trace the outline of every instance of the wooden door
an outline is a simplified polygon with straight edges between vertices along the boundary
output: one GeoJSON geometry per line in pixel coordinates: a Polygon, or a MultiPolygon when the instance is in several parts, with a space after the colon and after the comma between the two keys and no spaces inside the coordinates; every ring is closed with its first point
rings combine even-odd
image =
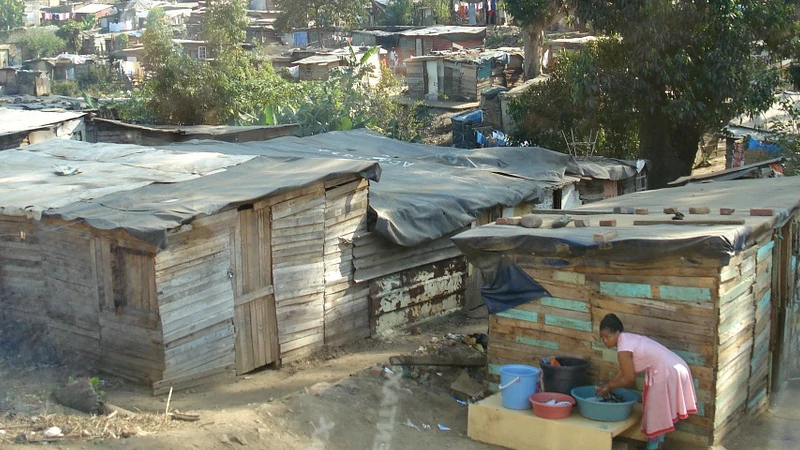
{"type": "Polygon", "coordinates": [[[235,345],[235,365],[237,374],[245,373],[278,361],[279,353],[274,292],[272,283],[270,239],[270,208],[263,208],[256,210],[251,207],[239,211],[239,220],[233,234],[234,268],[232,279],[234,286],[234,327],[236,336],[235,345]]]}

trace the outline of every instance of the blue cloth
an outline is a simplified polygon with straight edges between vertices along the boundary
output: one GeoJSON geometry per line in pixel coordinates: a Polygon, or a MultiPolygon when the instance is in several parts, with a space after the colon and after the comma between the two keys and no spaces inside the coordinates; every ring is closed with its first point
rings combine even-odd
{"type": "Polygon", "coordinates": [[[489,313],[494,314],[499,313],[525,303],[537,300],[543,297],[549,297],[550,293],[545,288],[539,284],[517,265],[504,259],[496,276],[491,284],[484,284],[481,288],[482,297],[489,313]]]}

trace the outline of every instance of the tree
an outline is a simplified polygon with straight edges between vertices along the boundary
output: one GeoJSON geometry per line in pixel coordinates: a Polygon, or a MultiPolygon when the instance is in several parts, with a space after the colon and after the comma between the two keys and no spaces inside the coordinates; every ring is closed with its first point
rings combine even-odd
{"type": "Polygon", "coordinates": [[[78,21],[76,20],[68,20],[54,33],[65,42],[66,49],[75,53],[77,53],[83,48],[83,40],[80,32],[91,29],[94,25],[94,18],[90,19],[78,21]]]}
{"type": "Polygon", "coordinates": [[[415,5],[412,0],[392,0],[387,6],[379,21],[383,25],[388,25],[392,26],[399,25],[412,25],[414,22],[414,13],[415,5]]]}
{"type": "Polygon", "coordinates": [[[9,30],[23,25],[25,16],[24,12],[25,8],[25,2],[22,0],[3,0],[0,4],[0,30],[9,30]]]}
{"type": "Polygon", "coordinates": [[[158,8],[151,10],[148,16],[147,26],[142,38],[144,45],[143,62],[152,75],[138,96],[149,112],[145,118],[168,124],[224,124],[240,117],[252,115],[273,103],[282,94],[290,95],[291,91],[269,65],[257,65],[251,54],[242,49],[241,44],[244,38],[245,10],[242,0],[209,2],[203,26],[203,33],[214,61],[200,61],[180,52],[173,46],[171,29],[162,11],[158,8]]]}
{"type": "Polygon", "coordinates": [[[703,133],[718,130],[732,118],[742,113],[762,111],[771,105],[780,78],[769,58],[780,58],[798,44],[798,34],[794,19],[797,15],[797,2],[789,0],[720,0],[708,1],[634,0],[610,2],[603,0],[574,0],[578,17],[591,22],[595,29],[604,30],[610,37],[598,42],[598,58],[585,61],[580,71],[572,76],[573,97],[588,103],[612,100],[616,106],[638,116],[640,157],[651,159],[654,168],[649,177],[651,187],[664,187],[667,182],[691,172],[699,141],[703,133]],[[762,57],[763,52],[769,52],[770,57],[762,57]]]}
{"type": "MultiPolygon", "coordinates": [[[[283,30],[289,30],[293,28],[302,28],[311,27],[318,30],[328,27],[338,27],[349,29],[357,27],[366,17],[368,8],[371,0],[276,0],[276,8],[282,11],[276,22],[276,27],[283,30]]],[[[318,39],[320,34],[318,31],[318,39]]]]}
{"type": "Polygon", "coordinates": [[[541,73],[544,41],[544,30],[549,26],[568,14],[567,0],[506,0],[505,7],[523,30],[525,63],[524,72],[527,79],[533,79],[541,73]]]}
{"type": "Polygon", "coordinates": [[[42,27],[36,27],[15,33],[11,38],[12,41],[18,43],[22,51],[23,59],[30,59],[42,57],[50,57],[55,56],[63,49],[65,44],[63,40],[56,36],[53,29],[42,27]]]}
{"type": "Polygon", "coordinates": [[[635,114],[606,97],[596,96],[589,103],[575,96],[577,78],[601,56],[597,47],[589,45],[582,53],[560,53],[555,56],[554,67],[547,81],[533,85],[517,97],[510,97],[510,112],[518,128],[507,131],[514,142],[544,147],[567,153],[573,152],[584,153],[591,148],[594,153],[609,157],[632,158],[638,154],[638,133],[635,114]],[[593,143],[575,148],[570,147],[578,142],[593,143]]]}

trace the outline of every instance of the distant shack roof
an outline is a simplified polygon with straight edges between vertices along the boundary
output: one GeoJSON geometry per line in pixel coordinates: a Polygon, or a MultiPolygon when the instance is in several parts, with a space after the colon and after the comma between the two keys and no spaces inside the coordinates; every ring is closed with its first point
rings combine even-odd
{"type": "Polygon", "coordinates": [[[65,122],[83,117],[88,114],[83,112],[63,111],[29,111],[16,109],[0,108],[0,136],[4,136],[47,128],[65,122]]]}
{"type": "Polygon", "coordinates": [[[90,3],[74,10],[73,13],[76,14],[95,14],[106,10],[111,8],[115,8],[114,5],[94,3],[90,3]]]}
{"type": "Polygon", "coordinates": [[[782,156],[780,157],[758,162],[740,167],[730,168],[720,171],[696,175],[681,177],[668,183],[668,185],[677,186],[693,182],[699,182],[722,181],[733,180],[743,178],[763,168],[771,166],[774,164],[780,164],[787,159],[782,156]]]}
{"type": "Polygon", "coordinates": [[[441,36],[451,36],[455,37],[462,36],[466,36],[474,38],[483,38],[486,34],[486,27],[480,27],[454,26],[441,25],[402,31],[396,34],[407,37],[418,37],[441,36]]]}
{"type": "Polygon", "coordinates": [[[250,131],[261,130],[270,130],[281,131],[288,135],[297,128],[297,124],[269,125],[241,126],[215,125],[187,125],[183,126],[173,125],[147,125],[133,124],[116,120],[95,117],[91,120],[97,122],[125,128],[142,130],[168,134],[172,134],[199,139],[208,139],[221,138],[250,131]]]}
{"type": "Polygon", "coordinates": [[[89,144],[84,142],[59,140],[59,142],[50,141],[0,153],[0,214],[38,218],[43,216],[82,221],[95,229],[121,229],[153,245],[164,247],[166,240],[166,231],[201,217],[286,191],[304,187],[316,182],[351,174],[377,180],[381,170],[375,162],[332,159],[322,161],[287,157],[279,158],[248,155],[228,155],[210,152],[185,152],[119,144],[89,144]],[[80,170],[77,174],[65,176],[54,173],[58,168],[80,170]]]}
{"type": "Polygon", "coordinates": [[[800,177],[777,178],[690,184],[686,186],[634,193],[575,208],[572,218],[585,218],[591,220],[590,227],[580,228],[570,226],[554,229],[547,227],[531,229],[518,226],[490,225],[475,228],[455,236],[453,240],[472,261],[482,261],[487,268],[495,267],[502,254],[521,253],[550,258],[556,265],[559,258],[596,258],[604,260],[630,262],[652,260],[672,255],[681,256],[689,266],[692,260],[700,258],[716,260],[722,265],[726,264],[730,257],[743,249],[748,239],[783,225],[800,210],[800,177]],[[648,209],[648,215],[613,214],[614,207],[648,209]],[[750,208],[774,208],[775,216],[750,216],[750,208]],[[664,207],[674,207],[685,213],[684,220],[674,221],[671,214],[662,213],[664,207]],[[600,243],[594,241],[594,234],[604,231],[615,231],[617,236],[600,243]],[[691,206],[709,206],[711,214],[694,215],[687,212],[691,206]],[[599,220],[613,219],[617,222],[615,227],[598,227],[599,220]],[[723,216],[719,214],[719,208],[735,208],[735,214],[723,216]]]}

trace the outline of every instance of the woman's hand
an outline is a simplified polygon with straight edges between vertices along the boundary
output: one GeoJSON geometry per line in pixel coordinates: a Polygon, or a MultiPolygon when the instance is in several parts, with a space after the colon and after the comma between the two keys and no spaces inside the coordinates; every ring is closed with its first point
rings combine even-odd
{"type": "Polygon", "coordinates": [[[597,386],[596,389],[596,394],[601,397],[604,397],[609,394],[610,390],[609,386],[606,384],[602,384],[604,385],[597,386]]]}

